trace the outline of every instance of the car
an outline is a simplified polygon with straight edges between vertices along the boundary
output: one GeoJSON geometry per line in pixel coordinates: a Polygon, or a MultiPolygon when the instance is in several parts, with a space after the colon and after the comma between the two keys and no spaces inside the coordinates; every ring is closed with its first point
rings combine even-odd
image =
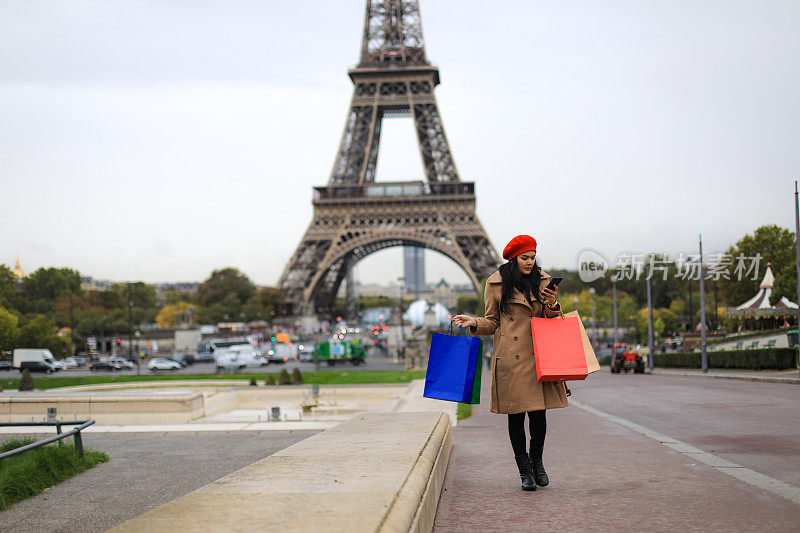
{"type": "Polygon", "coordinates": [[[214,362],[214,355],[209,352],[199,352],[194,358],[194,363],[201,363],[214,362]]]}
{"type": "Polygon", "coordinates": [[[104,371],[114,371],[121,370],[122,366],[112,361],[106,360],[101,360],[89,363],[89,370],[93,372],[104,371]]]}
{"type": "Polygon", "coordinates": [[[61,361],[62,368],[77,368],[85,366],[85,359],[81,357],[67,357],[61,361]]]}
{"type": "Polygon", "coordinates": [[[122,369],[133,369],[137,366],[134,363],[123,357],[117,356],[111,356],[105,360],[116,364],[122,369]]]}
{"type": "Polygon", "coordinates": [[[304,362],[313,362],[314,346],[313,342],[308,344],[302,344],[298,345],[298,351],[297,360],[304,362]]]}
{"type": "Polygon", "coordinates": [[[178,362],[184,367],[191,365],[195,362],[195,356],[191,354],[187,353],[180,352],[176,352],[171,356],[167,358],[178,362]]]}
{"type": "Polygon", "coordinates": [[[246,367],[248,365],[243,361],[239,360],[238,355],[234,352],[219,353],[219,355],[215,355],[216,372],[220,372],[226,369],[231,370],[240,370],[246,367]]]}
{"type": "Polygon", "coordinates": [[[51,363],[46,361],[24,361],[20,363],[20,371],[27,369],[32,372],[41,372],[52,373],[60,370],[60,366],[51,363]]]}
{"type": "Polygon", "coordinates": [[[287,362],[291,359],[295,359],[294,351],[294,346],[288,345],[281,343],[271,345],[273,346],[266,351],[266,358],[269,363],[274,363],[283,364],[287,362]]]}
{"type": "Polygon", "coordinates": [[[148,362],[147,366],[152,372],[163,370],[177,370],[182,368],[181,364],[178,362],[168,358],[154,358],[148,362]]]}
{"type": "Polygon", "coordinates": [[[73,358],[69,357],[62,360],[58,361],[57,361],[59,365],[62,369],[73,368],[77,368],[77,363],[73,358]]]}
{"type": "Polygon", "coordinates": [[[11,361],[0,361],[0,370],[5,371],[10,371],[13,369],[13,365],[11,361]]]}

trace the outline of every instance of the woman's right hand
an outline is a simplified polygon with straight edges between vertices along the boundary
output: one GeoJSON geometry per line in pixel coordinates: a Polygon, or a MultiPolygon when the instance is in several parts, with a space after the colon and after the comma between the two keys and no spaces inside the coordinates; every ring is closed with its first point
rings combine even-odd
{"type": "Polygon", "coordinates": [[[457,315],[453,317],[452,321],[455,326],[464,328],[469,327],[477,327],[477,323],[476,318],[468,315],[457,315]]]}

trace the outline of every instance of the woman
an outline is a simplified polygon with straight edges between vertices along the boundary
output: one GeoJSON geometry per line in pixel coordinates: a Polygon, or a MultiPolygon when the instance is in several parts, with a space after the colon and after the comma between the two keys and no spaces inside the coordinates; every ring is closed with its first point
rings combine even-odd
{"type": "Polygon", "coordinates": [[[494,335],[490,412],[508,414],[508,432],[522,481],[522,489],[528,491],[536,490],[537,485],[546,486],[549,482],[542,460],[546,429],[545,409],[568,406],[566,388],[564,382],[537,382],[530,319],[534,317],[557,317],[560,313],[560,307],[556,300],[558,287],[546,288],[551,277],[540,270],[536,262],[536,240],[529,235],[518,235],[507,244],[502,257],[508,261],[487,279],[485,291],[485,317],[458,315],[452,319],[456,326],[469,327],[472,334],[481,336],[494,335]],[[530,455],[527,450],[524,424],[526,412],[529,420],[530,432],[530,455]]]}

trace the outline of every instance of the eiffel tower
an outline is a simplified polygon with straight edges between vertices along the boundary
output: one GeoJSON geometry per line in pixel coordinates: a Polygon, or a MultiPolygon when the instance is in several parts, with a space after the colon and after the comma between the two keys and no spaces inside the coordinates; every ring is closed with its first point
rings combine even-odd
{"type": "MultiPolygon", "coordinates": [[[[360,63],[348,73],[355,86],[339,149],[327,186],[313,187],[314,217],[301,242],[285,268],[278,284],[284,298],[284,314],[315,313],[322,317],[331,313],[339,287],[357,262],[375,252],[392,246],[416,246],[438,251],[456,262],[468,276],[476,289],[480,290],[480,280],[490,275],[501,262],[476,214],[475,183],[461,181],[450,150],[433,90],[440,83],[439,72],[426,58],[418,0],[367,0],[360,63]],[[390,117],[413,117],[426,177],[425,181],[375,182],[382,120],[390,117]]],[[[348,282],[348,301],[353,298],[348,282]]]]}

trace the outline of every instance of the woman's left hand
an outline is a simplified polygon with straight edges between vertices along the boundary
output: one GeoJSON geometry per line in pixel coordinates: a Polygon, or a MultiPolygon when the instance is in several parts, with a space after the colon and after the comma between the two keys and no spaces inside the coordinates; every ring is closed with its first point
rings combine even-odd
{"type": "Polygon", "coordinates": [[[541,293],[546,300],[551,304],[549,305],[555,305],[558,290],[558,286],[556,286],[552,289],[546,288],[542,289],[541,293]]]}

